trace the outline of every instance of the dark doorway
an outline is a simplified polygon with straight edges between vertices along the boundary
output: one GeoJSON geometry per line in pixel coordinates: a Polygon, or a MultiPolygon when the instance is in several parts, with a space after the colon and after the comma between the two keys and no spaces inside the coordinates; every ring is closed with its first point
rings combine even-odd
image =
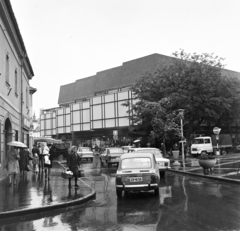
{"type": "Polygon", "coordinates": [[[5,140],[4,144],[5,148],[5,156],[6,156],[8,151],[10,147],[11,146],[9,146],[6,144],[12,141],[12,127],[11,122],[9,118],[7,118],[5,122],[4,131],[5,129],[5,137],[4,142],[5,140]]]}

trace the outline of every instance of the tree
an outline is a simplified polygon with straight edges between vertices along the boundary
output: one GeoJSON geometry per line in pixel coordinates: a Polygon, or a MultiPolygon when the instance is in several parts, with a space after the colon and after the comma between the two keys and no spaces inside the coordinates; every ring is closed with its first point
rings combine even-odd
{"type": "Polygon", "coordinates": [[[180,118],[179,109],[184,109],[184,130],[187,138],[204,123],[214,125],[223,126],[233,122],[240,111],[240,79],[235,76],[224,76],[223,71],[224,66],[222,63],[223,59],[213,55],[205,53],[201,54],[189,54],[181,50],[173,54],[172,62],[163,68],[157,70],[153,73],[145,73],[136,83],[133,87],[134,94],[138,100],[132,107],[134,128],[139,130],[144,129],[156,138],[164,141],[175,140],[180,137],[180,118]]]}

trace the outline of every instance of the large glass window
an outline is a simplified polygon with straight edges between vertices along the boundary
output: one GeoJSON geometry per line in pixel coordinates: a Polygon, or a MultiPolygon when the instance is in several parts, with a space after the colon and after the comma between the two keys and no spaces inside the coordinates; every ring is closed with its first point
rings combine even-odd
{"type": "Polygon", "coordinates": [[[94,97],[93,100],[93,104],[100,104],[101,102],[101,96],[97,96],[99,97],[94,97]]]}
{"type": "Polygon", "coordinates": [[[128,91],[124,92],[119,92],[118,95],[118,100],[121,100],[128,99],[128,91]]]}
{"type": "Polygon", "coordinates": [[[73,124],[80,123],[80,112],[78,111],[74,111],[73,114],[73,124]]]}
{"type": "Polygon", "coordinates": [[[118,101],[118,111],[119,117],[123,117],[128,116],[130,115],[127,113],[128,109],[128,107],[121,105],[125,102],[124,101],[120,101],[119,103],[118,101]]]}
{"type": "Polygon", "coordinates": [[[88,100],[87,102],[83,102],[83,109],[91,108],[90,107],[89,101],[88,100]]]}
{"type": "Polygon", "coordinates": [[[80,109],[80,106],[78,102],[77,104],[73,104],[73,110],[77,110],[80,109]]]}
{"type": "Polygon", "coordinates": [[[66,126],[70,126],[70,114],[69,114],[67,115],[66,116],[66,126]]]}
{"type": "Polygon", "coordinates": [[[93,122],[93,126],[94,130],[96,128],[102,128],[102,121],[101,120],[99,121],[95,121],[93,122]]]}
{"type": "Polygon", "coordinates": [[[115,112],[114,103],[107,103],[109,104],[105,104],[105,118],[114,118],[115,116],[115,112]]]}
{"type": "Polygon", "coordinates": [[[90,130],[90,123],[86,123],[88,124],[83,124],[83,130],[90,130]]]}
{"type": "Polygon", "coordinates": [[[105,120],[106,128],[109,127],[115,127],[115,119],[107,119],[109,120],[105,120]]]}
{"type": "Polygon", "coordinates": [[[113,102],[114,100],[114,94],[110,94],[112,95],[106,95],[105,98],[105,102],[113,102]]]}
{"type": "Polygon", "coordinates": [[[126,118],[119,118],[119,126],[129,126],[129,118],[128,117],[126,118]]]}
{"type": "Polygon", "coordinates": [[[80,124],[78,125],[73,125],[73,131],[80,131],[80,124]]]}
{"type": "Polygon", "coordinates": [[[90,110],[83,110],[83,123],[90,122],[90,110]]]}
{"type": "Polygon", "coordinates": [[[64,126],[63,125],[63,116],[59,116],[57,117],[58,119],[58,127],[64,126]]]}
{"type": "Polygon", "coordinates": [[[97,106],[93,106],[93,120],[103,119],[102,118],[102,109],[101,105],[95,105],[97,106]]]}

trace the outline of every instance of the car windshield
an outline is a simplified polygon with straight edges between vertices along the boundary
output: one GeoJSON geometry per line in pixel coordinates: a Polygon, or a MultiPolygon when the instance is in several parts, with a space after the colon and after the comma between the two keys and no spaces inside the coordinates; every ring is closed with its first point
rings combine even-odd
{"type": "Polygon", "coordinates": [[[121,169],[142,169],[142,168],[146,169],[150,169],[152,166],[151,159],[148,157],[140,157],[136,158],[129,158],[123,159],[121,165],[121,169]]]}
{"type": "Polygon", "coordinates": [[[204,144],[204,140],[202,139],[194,139],[193,144],[204,144]]]}
{"type": "Polygon", "coordinates": [[[91,151],[90,148],[81,148],[80,151],[82,152],[86,152],[91,151]]]}
{"type": "Polygon", "coordinates": [[[156,149],[142,149],[144,150],[139,150],[136,152],[141,153],[147,153],[145,152],[150,153],[151,153],[155,155],[155,157],[163,158],[162,157],[162,155],[160,150],[156,149]]]}
{"type": "Polygon", "coordinates": [[[107,149],[109,150],[106,152],[111,153],[123,153],[123,149],[121,148],[115,148],[111,149],[107,149]]]}

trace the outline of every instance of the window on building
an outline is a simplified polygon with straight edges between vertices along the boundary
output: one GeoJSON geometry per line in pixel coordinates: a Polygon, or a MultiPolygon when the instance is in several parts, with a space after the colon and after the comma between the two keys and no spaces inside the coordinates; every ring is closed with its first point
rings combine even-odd
{"type": "Polygon", "coordinates": [[[26,106],[28,109],[29,105],[29,99],[28,88],[26,88],[26,106]]]}
{"type": "Polygon", "coordinates": [[[10,84],[9,83],[9,54],[6,54],[6,58],[5,62],[6,60],[5,67],[5,73],[6,83],[10,84]]]}
{"type": "Polygon", "coordinates": [[[18,95],[18,77],[17,68],[15,71],[15,94],[18,95]]]}

